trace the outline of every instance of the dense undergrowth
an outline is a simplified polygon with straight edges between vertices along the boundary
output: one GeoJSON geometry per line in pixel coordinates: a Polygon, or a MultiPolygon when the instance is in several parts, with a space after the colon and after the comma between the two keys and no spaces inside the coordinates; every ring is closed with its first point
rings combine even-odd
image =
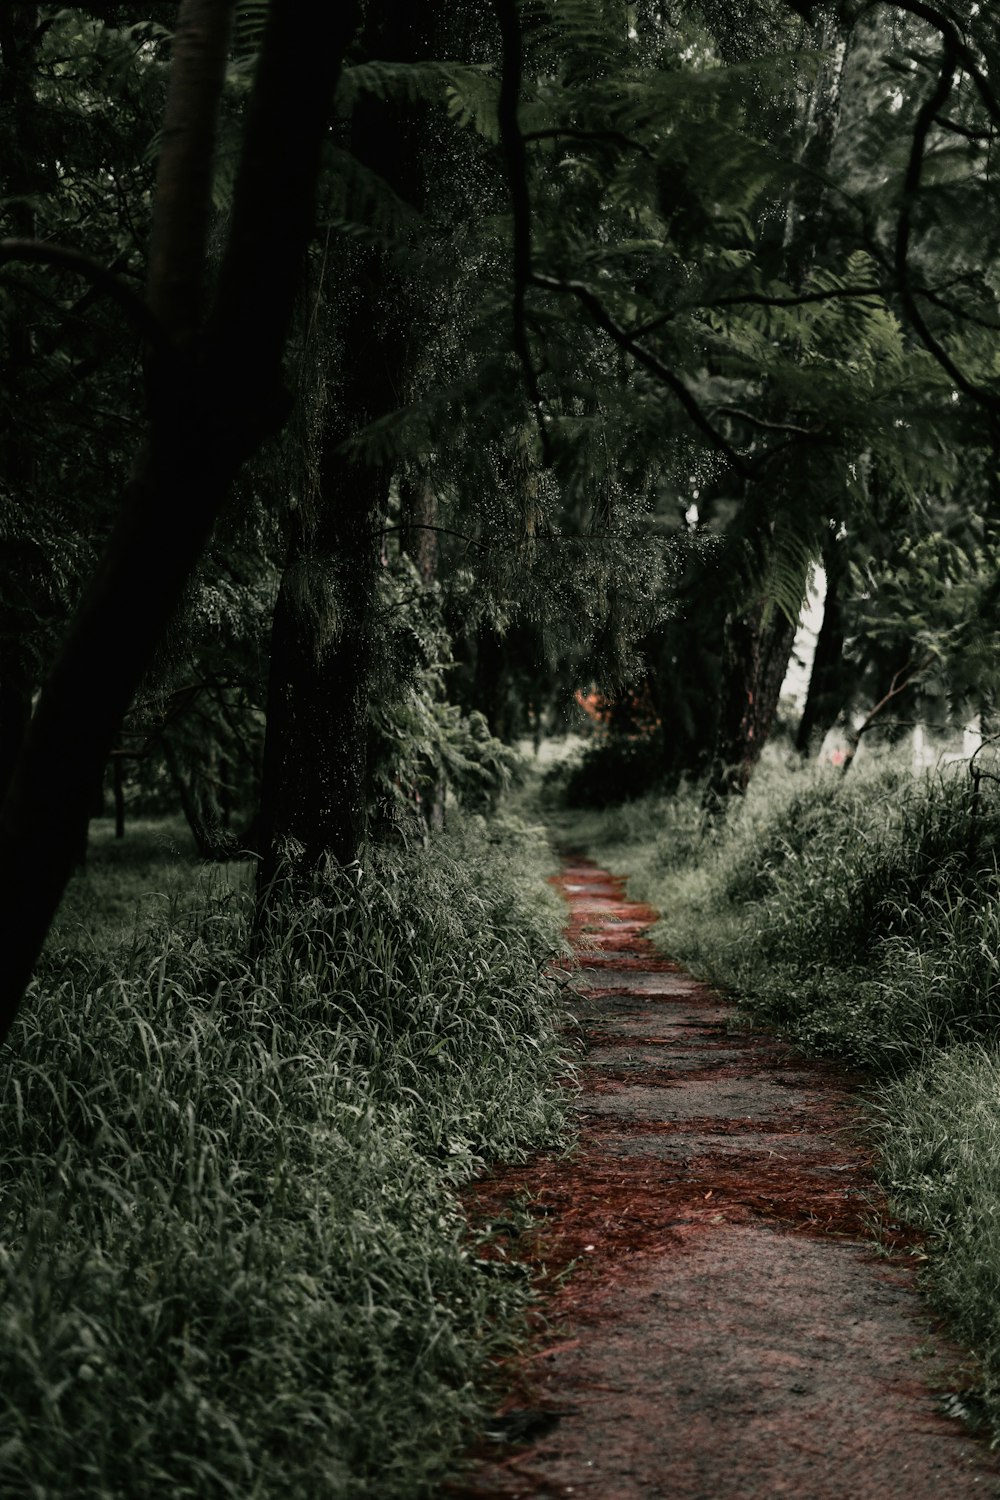
{"type": "Polygon", "coordinates": [[[631,878],[631,893],[662,912],[653,939],[697,974],[728,988],[757,1022],[775,1026],[807,1047],[868,1070],[873,1080],[873,1111],[884,1179],[902,1213],[932,1233],[929,1275],[932,1292],[981,1361],[984,1410],[1000,1442],[1000,784],[989,774],[974,779],[965,761],[916,777],[904,761],[872,759],[845,778],[829,767],[765,763],[745,799],[734,802],[723,818],[709,818],[694,786],[671,797],[649,797],[602,811],[558,815],[561,832],[631,878]]]}
{"type": "MultiPolygon", "coordinates": [[[[89,903],[76,892],[3,1060],[0,1106],[3,1189],[0,1237],[0,1494],[17,1497],[416,1497],[431,1492],[455,1456],[481,1401],[484,1363],[507,1341],[530,1292],[520,1270],[471,1244],[453,1189],[485,1159],[511,1159],[560,1137],[558,999],[541,966],[558,941],[559,909],[541,879],[548,851],[526,827],[473,820],[417,852],[385,855],[324,885],[310,904],[286,909],[265,935],[254,934],[249,893],[233,888],[181,889],[180,865],[169,877],[170,896],[124,925],[128,880],[112,871],[103,897],[108,928],[124,932],[117,944],[90,940],[77,919],[89,903]]],[[[90,902],[101,906],[101,868],[90,869],[90,902]]]]}

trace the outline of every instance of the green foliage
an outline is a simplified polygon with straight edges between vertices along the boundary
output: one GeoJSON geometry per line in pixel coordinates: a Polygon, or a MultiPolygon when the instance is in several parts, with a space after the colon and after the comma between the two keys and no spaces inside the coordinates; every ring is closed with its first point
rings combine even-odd
{"type": "Polygon", "coordinates": [[[901,673],[918,684],[923,699],[945,700],[960,714],[969,702],[993,702],[1000,690],[1000,661],[996,653],[994,616],[1000,592],[996,541],[991,527],[971,524],[957,537],[934,531],[902,539],[887,557],[871,559],[864,567],[854,566],[851,580],[855,595],[852,651],[862,657],[873,648],[889,648],[904,665],[901,673]]]}
{"type": "MultiPolygon", "coordinates": [[[[4,372],[0,382],[0,631],[4,637],[4,676],[20,675],[32,689],[45,669],[111,520],[111,507],[135,439],[133,390],[140,342],[119,311],[77,276],[19,263],[0,270],[0,327],[4,372]]],[[[153,18],[122,26],[100,21],[80,8],[45,5],[13,10],[5,35],[0,131],[4,146],[0,178],[0,236],[35,238],[85,252],[127,280],[143,278],[145,245],[137,226],[143,225],[153,174],[148,152],[163,79],[162,54],[169,33],[153,18]]]]}
{"type": "Polygon", "coordinates": [[[995,1443],[1000,1430],[1000,1115],[995,1104],[1000,1094],[1000,1057],[992,1043],[958,1045],[933,1057],[909,1075],[880,1091],[875,1103],[875,1133],[882,1159],[882,1170],[900,1214],[932,1235],[933,1252],[928,1266],[927,1286],[961,1338],[976,1355],[976,1390],[958,1395],[966,1414],[987,1417],[995,1443]]]}
{"type": "Polygon", "coordinates": [[[483,1360],[502,1347],[528,1288],[516,1265],[478,1256],[454,1200],[453,1185],[494,1155],[510,1160],[559,1137],[562,1107],[549,1091],[553,1069],[565,1067],[556,1036],[556,986],[539,972],[559,920],[536,875],[546,860],[535,833],[473,820],[414,857],[398,852],[331,879],[255,937],[249,895],[188,893],[119,945],[52,947],[5,1060],[0,1117],[5,1168],[0,1253],[0,1485],[5,1495],[319,1496],[415,1496],[433,1493],[481,1399],[483,1360]]]}
{"type": "Polygon", "coordinates": [[[554,770],[550,775],[551,786],[558,787],[562,799],[570,807],[602,808],[642,796],[664,779],[664,751],[662,735],[656,731],[641,735],[613,734],[599,737],[587,744],[576,760],[554,770]]]}
{"type": "MultiPolygon", "coordinates": [[[[1000,1020],[1000,993],[994,971],[997,870],[994,852],[1000,839],[1000,801],[987,781],[976,794],[964,763],[934,777],[914,778],[908,768],[889,762],[843,777],[827,766],[792,774],[773,765],[719,824],[704,816],[696,788],[683,789],[674,799],[638,805],[632,833],[669,818],[668,832],[638,837],[638,850],[612,849],[621,860],[639,864],[641,893],[665,913],[657,933],[672,954],[734,989],[759,1019],[781,1026],[806,1044],[881,1069],[902,1067],[932,1045],[992,1033],[1000,1020]]],[[[605,836],[618,843],[613,820],[605,836]]]]}
{"type": "Polygon", "coordinates": [[[490,811],[521,770],[517,753],[492,735],[482,713],[465,711],[447,699],[447,676],[453,664],[451,639],[443,623],[439,590],[423,583],[416,566],[401,554],[380,574],[381,662],[369,715],[371,796],[378,816],[404,833],[413,822],[425,833],[427,820],[443,813],[449,792],[460,805],[477,812],[490,811]]]}
{"type": "Polygon", "coordinates": [[[989,1423],[995,1442],[1000,1435],[1000,1117],[1000,878],[996,858],[1000,829],[998,785],[984,776],[977,791],[963,763],[918,779],[904,766],[882,761],[845,780],[828,768],[796,771],[773,760],[722,823],[705,818],[696,787],[668,799],[636,802],[575,825],[574,833],[632,878],[633,892],[657,905],[663,915],[653,935],[669,954],[731,989],[758,1024],[774,1024],[801,1044],[892,1077],[875,1088],[870,1119],[882,1178],[901,1218],[929,1231],[922,1255],[927,1288],[977,1360],[970,1384],[951,1396],[955,1413],[989,1423]]]}

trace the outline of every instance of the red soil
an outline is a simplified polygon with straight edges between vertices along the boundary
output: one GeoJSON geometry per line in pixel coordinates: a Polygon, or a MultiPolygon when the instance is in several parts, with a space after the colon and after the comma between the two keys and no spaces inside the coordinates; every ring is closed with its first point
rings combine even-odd
{"type": "Polygon", "coordinates": [[[578,954],[576,1013],[585,1046],[579,1142],[569,1157],[545,1156],[480,1180],[466,1194],[472,1221],[497,1227],[492,1251],[533,1263],[542,1289],[533,1350],[504,1374],[508,1395],[464,1482],[448,1490],[455,1498],[589,1496],[610,1500],[661,1496],[676,1500],[761,1500],[778,1495],[810,1500],[922,1500],[1000,1493],[1000,1467],[984,1446],[943,1413],[940,1397],[965,1390],[975,1373],[932,1323],[913,1286],[914,1231],[896,1223],[876,1185],[853,1098],[861,1083],[828,1064],[804,1060],[773,1036],[733,1030],[731,1006],[656,953],[642,934],[657,913],[623,898],[623,883],[585,860],[573,860],[558,881],[570,905],[569,934],[578,954]]]}

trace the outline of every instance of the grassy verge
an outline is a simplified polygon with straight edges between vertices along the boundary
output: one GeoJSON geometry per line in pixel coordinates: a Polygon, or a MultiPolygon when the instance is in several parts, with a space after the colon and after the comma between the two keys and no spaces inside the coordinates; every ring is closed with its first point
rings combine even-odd
{"type": "Polygon", "coordinates": [[[985,778],[976,790],[964,763],[915,779],[903,763],[886,759],[842,777],[829,768],[767,763],[745,798],[718,821],[706,817],[696,788],[588,814],[558,815],[560,832],[631,878],[631,891],[663,914],[653,938],[698,974],[729,988],[755,1021],[775,1026],[807,1047],[869,1070],[874,1087],[873,1121],[881,1148],[884,1178],[902,1213],[932,1232],[934,1248],[928,1271],[930,1290],[982,1362],[985,1412],[1000,1441],[1000,873],[1000,784],[985,778]]]}
{"type": "Polygon", "coordinates": [[[511,1159],[559,1137],[563,1124],[550,1079],[561,1065],[556,993],[540,967],[557,940],[559,911],[540,879],[548,855],[535,832],[473,820],[424,850],[384,858],[323,888],[311,904],[286,912],[263,941],[254,936],[247,893],[167,876],[166,898],[130,926],[122,914],[136,899],[136,882],[97,859],[86,877],[115,942],[91,942],[80,925],[88,903],[77,888],[7,1052],[0,1081],[3,1190],[0,1224],[0,1490],[5,1496],[414,1497],[430,1494],[454,1458],[483,1397],[482,1368],[510,1335],[529,1292],[517,1268],[477,1255],[466,1234],[453,1189],[486,1159],[511,1159]]]}

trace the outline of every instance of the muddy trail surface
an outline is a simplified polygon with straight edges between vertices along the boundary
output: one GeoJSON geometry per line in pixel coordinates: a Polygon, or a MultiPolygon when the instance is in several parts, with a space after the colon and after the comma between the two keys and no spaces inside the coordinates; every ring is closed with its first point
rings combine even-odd
{"type": "Polygon", "coordinates": [[[734,1029],[732,1006],[658,954],[644,935],[657,913],[624,899],[623,883],[586,859],[571,858],[558,882],[569,903],[579,999],[573,1007],[586,1048],[579,1143],[570,1156],[541,1158],[473,1185],[469,1213],[494,1227],[494,1251],[534,1263],[546,1293],[534,1348],[504,1375],[509,1393],[467,1479],[447,1492],[464,1500],[541,1500],[545,1497],[667,1497],[671,1500],[903,1500],[1000,1495],[1000,1463],[949,1411],[975,1376],[939,1331],[913,1284],[914,1236],[893,1221],[876,1188],[851,1094],[859,1081],[826,1064],[804,1060],[773,1036],[734,1029]]]}

